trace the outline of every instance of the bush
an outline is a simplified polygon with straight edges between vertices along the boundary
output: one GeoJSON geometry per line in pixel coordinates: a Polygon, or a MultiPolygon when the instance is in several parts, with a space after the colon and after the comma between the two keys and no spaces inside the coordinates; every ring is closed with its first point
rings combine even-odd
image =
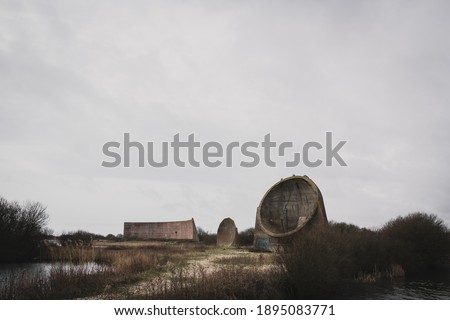
{"type": "Polygon", "coordinates": [[[435,270],[440,270],[448,267],[448,263],[450,254],[450,235],[449,230],[441,219],[434,215],[422,213],[414,213],[404,217],[399,217],[388,222],[380,231],[386,242],[386,250],[390,260],[403,266],[407,275],[414,275],[425,274],[435,270]]]}
{"type": "Polygon", "coordinates": [[[301,232],[295,237],[289,250],[281,255],[281,262],[286,269],[285,278],[289,297],[293,299],[320,299],[329,298],[340,294],[347,284],[353,282],[358,276],[371,274],[378,270],[387,268],[388,264],[383,258],[380,239],[376,232],[363,229],[342,223],[332,225],[317,227],[301,232]]]}
{"type": "Polygon", "coordinates": [[[217,234],[212,233],[212,234],[204,230],[200,227],[199,226],[198,231],[199,242],[206,245],[216,245],[217,241],[217,234]]]}
{"type": "Polygon", "coordinates": [[[254,235],[254,228],[249,228],[245,230],[240,232],[239,235],[239,241],[240,245],[245,246],[249,246],[253,245],[254,235]]]}
{"type": "Polygon", "coordinates": [[[114,234],[109,234],[105,237],[105,241],[106,240],[114,242],[118,242],[123,241],[123,236],[122,234],[112,235],[114,234]]]}
{"type": "Polygon", "coordinates": [[[72,232],[64,233],[62,233],[59,237],[60,241],[65,245],[91,245],[91,244],[94,239],[104,239],[104,237],[103,236],[94,234],[86,231],[80,230],[72,232]]]}
{"type": "Polygon", "coordinates": [[[313,232],[304,232],[302,236],[295,239],[288,253],[282,255],[282,262],[285,267],[286,273],[286,280],[288,296],[293,299],[304,298],[309,299],[324,298],[332,294],[339,281],[339,267],[340,261],[343,257],[339,255],[336,245],[338,240],[336,233],[327,233],[327,230],[321,228],[313,232]]]}
{"type": "Polygon", "coordinates": [[[3,198],[0,198],[0,262],[19,261],[28,261],[39,255],[39,241],[43,239],[46,235],[46,231],[45,227],[48,220],[48,216],[46,212],[46,208],[41,204],[37,202],[29,202],[21,206],[16,202],[10,202],[3,198]]]}
{"type": "Polygon", "coordinates": [[[345,286],[354,282],[373,282],[380,278],[391,278],[399,276],[422,275],[428,275],[437,270],[449,270],[450,252],[450,232],[442,220],[433,215],[421,213],[415,213],[404,217],[400,217],[389,222],[380,231],[372,231],[343,223],[331,223],[327,226],[310,228],[299,232],[293,240],[292,245],[287,252],[281,254],[281,262],[285,269],[285,279],[289,298],[320,299],[339,296],[345,286]]]}

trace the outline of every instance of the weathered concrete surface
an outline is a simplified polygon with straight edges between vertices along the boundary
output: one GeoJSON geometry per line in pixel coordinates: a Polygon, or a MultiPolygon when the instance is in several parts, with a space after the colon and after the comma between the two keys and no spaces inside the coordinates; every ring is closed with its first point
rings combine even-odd
{"type": "Polygon", "coordinates": [[[254,245],[256,249],[266,251],[275,251],[279,250],[283,243],[306,226],[322,225],[328,223],[322,196],[320,191],[313,181],[306,176],[293,176],[281,180],[272,186],[263,197],[258,207],[256,216],[254,245]]]}
{"type": "Polygon", "coordinates": [[[220,224],[218,228],[217,235],[217,245],[221,247],[238,247],[239,245],[238,230],[234,222],[231,218],[225,218],[220,224]]]}
{"type": "Polygon", "coordinates": [[[196,227],[194,219],[183,221],[157,222],[124,222],[124,239],[156,240],[182,240],[199,241],[196,227]]]}

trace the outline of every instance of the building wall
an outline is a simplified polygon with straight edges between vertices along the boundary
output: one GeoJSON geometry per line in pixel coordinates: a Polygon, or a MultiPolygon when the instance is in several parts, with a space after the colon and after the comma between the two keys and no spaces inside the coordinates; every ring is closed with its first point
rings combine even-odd
{"type": "Polygon", "coordinates": [[[157,222],[124,222],[124,238],[127,239],[156,240],[185,240],[198,241],[198,235],[194,220],[193,219],[185,221],[157,222]]]}

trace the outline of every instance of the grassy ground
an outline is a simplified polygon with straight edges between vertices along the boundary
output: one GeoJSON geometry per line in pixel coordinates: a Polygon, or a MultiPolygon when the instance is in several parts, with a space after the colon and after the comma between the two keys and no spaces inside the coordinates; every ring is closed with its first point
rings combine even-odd
{"type": "Polygon", "coordinates": [[[269,276],[279,267],[273,264],[273,255],[269,253],[257,253],[244,249],[219,249],[213,246],[200,247],[187,245],[181,260],[157,271],[151,270],[141,273],[137,281],[119,286],[111,287],[100,295],[90,298],[101,299],[224,299],[269,298],[273,284],[269,276]]]}
{"type": "Polygon", "coordinates": [[[440,219],[432,215],[417,213],[392,220],[379,230],[367,230],[343,223],[331,223],[327,226],[303,230],[290,240],[283,253],[277,254],[252,252],[249,248],[225,250],[203,244],[166,242],[95,242],[92,247],[54,247],[41,251],[41,259],[55,263],[49,275],[11,274],[0,286],[0,299],[69,299],[80,298],[103,299],[321,299],[342,297],[345,292],[354,290],[356,285],[369,285],[380,280],[391,280],[395,278],[425,276],[450,273],[450,232],[440,219]],[[87,263],[96,263],[98,268],[95,272],[83,266],[87,263]]]}
{"type": "Polygon", "coordinates": [[[51,247],[42,252],[41,259],[55,263],[48,275],[38,274],[10,274],[0,286],[0,299],[73,299],[77,298],[92,299],[192,299],[268,297],[269,288],[261,290],[269,273],[273,272],[277,268],[273,263],[273,255],[266,253],[255,253],[245,249],[232,249],[226,250],[194,243],[158,242],[95,242],[92,247],[51,247]],[[95,273],[89,268],[82,267],[87,263],[97,263],[95,273]],[[248,286],[248,279],[253,280],[254,285],[248,286]]]}

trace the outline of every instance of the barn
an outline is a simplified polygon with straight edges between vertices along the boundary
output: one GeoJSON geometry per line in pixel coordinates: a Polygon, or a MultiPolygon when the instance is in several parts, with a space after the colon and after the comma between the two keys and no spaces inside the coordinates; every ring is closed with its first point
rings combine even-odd
{"type": "Polygon", "coordinates": [[[198,242],[199,240],[196,226],[193,217],[192,219],[183,221],[155,222],[124,222],[124,239],[127,240],[133,239],[140,240],[181,240],[198,242]]]}

